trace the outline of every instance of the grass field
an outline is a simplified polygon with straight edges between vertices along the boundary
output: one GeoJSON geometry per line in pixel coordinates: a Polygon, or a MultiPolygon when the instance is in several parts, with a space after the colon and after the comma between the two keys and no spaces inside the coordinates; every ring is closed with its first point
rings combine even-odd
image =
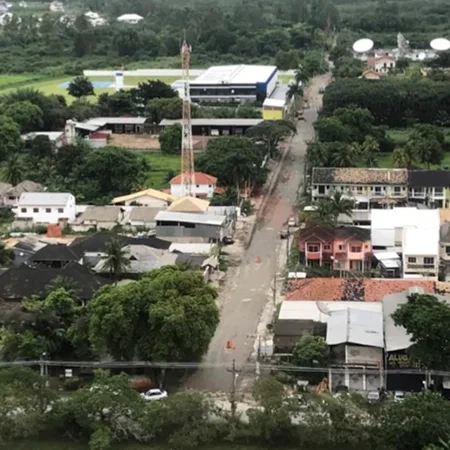
{"type": "Polygon", "coordinates": [[[142,154],[149,164],[150,165],[150,169],[147,175],[146,182],[146,186],[156,189],[160,189],[170,187],[166,181],[166,175],[169,170],[173,170],[178,174],[180,170],[181,159],[179,155],[166,155],[156,151],[152,151],[150,152],[143,152],[142,154]]]}
{"type": "MultiPolygon", "coordinates": [[[[382,153],[377,157],[378,163],[378,167],[383,168],[393,168],[392,155],[392,153],[382,153]]],[[[440,165],[434,165],[430,166],[430,169],[442,169],[445,167],[450,167],[450,152],[446,152],[443,160],[440,165]]],[[[429,168],[424,165],[423,166],[424,170],[429,168]]]]}
{"type": "MultiPolygon", "coordinates": [[[[68,95],[66,88],[62,86],[63,83],[70,82],[73,78],[69,76],[43,80],[33,80],[32,75],[0,75],[0,95],[13,91],[18,88],[31,88],[36,89],[48,95],[51,94],[63,95],[69,104],[73,102],[74,98],[68,95]],[[28,84],[27,80],[27,76],[30,81],[28,84]]],[[[157,77],[141,76],[133,77],[129,76],[124,79],[124,87],[136,87],[139,83],[147,81],[151,79],[159,79],[169,84],[180,78],[178,77],[157,77]]],[[[113,77],[90,77],[91,81],[96,82],[109,82],[113,83],[113,77]]],[[[95,88],[96,97],[105,92],[114,93],[115,91],[113,87],[109,88],[95,88]]],[[[95,101],[95,95],[87,98],[92,101],[95,101]]]]}
{"type": "MultiPolygon", "coordinates": [[[[413,129],[412,126],[411,128],[391,129],[387,131],[388,136],[394,141],[396,145],[404,145],[407,141],[409,136],[413,129]]],[[[446,143],[450,144],[450,128],[446,127],[441,128],[445,135],[445,139],[446,143]]]]}

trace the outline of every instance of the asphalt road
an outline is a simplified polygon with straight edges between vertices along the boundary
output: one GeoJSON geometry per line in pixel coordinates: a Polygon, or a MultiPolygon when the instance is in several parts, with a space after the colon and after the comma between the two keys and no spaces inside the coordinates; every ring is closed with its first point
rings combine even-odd
{"type": "Polygon", "coordinates": [[[310,108],[304,112],[305,121],[298,121],[297,133],[292,141],[282,167],[279,180],[260,220],[251,243],[244,256],[240,265],[229,278],[222,294],[221,320],[208,352],[202,361],[221,367],[198,370],[187,383],[187,387],[209,391],[230,391],[232,376],[223,365],[231,366],[234,358],[237,367],[246,363],[253,349],[254,337],[261,315],[267,302],[271,300],[272,293],[271,284],[275,273],[280,269],[277,265],[277,256],[281,246],[279,232],[292,214],[299,187],[303,184],[306,143],[313,138],[313,124],[317,117],[317,111],[321,106],[321,95],[317,94],[320,87],[326,85],[329,79],[329,75],[322,75],[314,79],[307,93],[310,108]],[[231,340],[234,349],[226,349],[226,342],[231,340]]]}

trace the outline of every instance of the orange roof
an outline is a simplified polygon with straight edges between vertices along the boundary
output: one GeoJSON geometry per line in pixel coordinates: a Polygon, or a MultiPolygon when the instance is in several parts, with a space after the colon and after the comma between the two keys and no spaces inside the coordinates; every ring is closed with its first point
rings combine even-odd
{"type": "MultiPolygon", "coordinates": [[[[198,184],[213,184],[213,185],[217,183],[217,178],[202,172],[196,172],[194,173],[195,179],[195,183],[198,184]]],[[[176,176],[170,180],[170,184],[181,184],[181,174],[176,176]]]]}
{"type": "Polygon", "coordinates": [[[304,300],[309,301],[338,301],[342,300],[376,302],[382,301],[383,297],[390,294],[405,292],[410,288],[415,286],[423,288],[426,293],[435,293],[435,282],[431,280],[405,279],[390,279],[336,278],[306,278],[308,279],[298,280],[290,283],[289,287],[289,291],[286,295],[286,300],[300,301],[304,300]]]}

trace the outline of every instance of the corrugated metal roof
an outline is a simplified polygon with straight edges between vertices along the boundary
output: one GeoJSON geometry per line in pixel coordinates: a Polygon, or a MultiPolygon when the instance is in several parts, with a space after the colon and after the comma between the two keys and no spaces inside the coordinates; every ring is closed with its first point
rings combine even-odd
{"type": "Polygon", "coordinates": [[[226,221],[226,216],[212,215],[204,214],[186,213],[162,211],[156,215],[155,220],[157,221],[180,222],[203,224],[209,225],[220,226],[226,221]]]}
{"type": "Polygon", "coordinates": [[[326,341],[329,346],[344,344],[354,344],[372,347],[384,348],[383,323],[383,313],[380,311],[365,311],[355,308],[349,307],[343,310],[332,312],[328,321],[326,341]]]}
{"type": "Polygon", "coordinates": [[[74,197],[69,193],[61,193],[39,192],[25,192],[21,194],[19,201],[19,207],[26,206],[65,206],[71,197],[74,197]]]}
{"type": "Polygon", "coordinates": [[[209,255],[213,247],[213,244],[205,243],[172,243],[169,248],[169,251],[172,252],[192,254],[209,255]]]}
{"type": "Polygon", "coordinates": [[[130,124],[135,125],[143,124],[147,121],[147,117],[98,117],[94,118],[91,118],[83,124],[103,126],[107,124],[130,124]]]}
{"type": "MultiPolygon", "coordinates": [[[[249,126],[247,127],[255,126],[262,122],[262,119],[246,119],[234,118],[228,119],[224,118],[212,119],[205,119],[195,118],[191,120],[192,126],[249,126]]],[[[176,120],[163,119],[159,124],[159,126],[170,126],[176,124],[182,124],[182,119],[176,120]]]]}

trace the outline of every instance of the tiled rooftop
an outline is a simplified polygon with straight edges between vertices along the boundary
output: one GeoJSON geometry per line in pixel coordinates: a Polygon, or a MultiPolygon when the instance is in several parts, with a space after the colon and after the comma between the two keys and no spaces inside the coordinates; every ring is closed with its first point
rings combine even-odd
{"type": "MultiPolygon", "coordinates": [[[[360,301],[375,302],[382,301],[383,297],[390,294],[398,293],[407,291],[411,287],[422,287],[426,293],[435,293],[435,282],[430,280],[388,279],[344,278],[308,278],[291,282],[289,286],[289,291],[286,295],[286,300],[303,301],[301,300],[318,301],[338,301],[342,300],[351,301],[360,301]]],[[[449,284],[449,293],[450,291],[450,282],[449,284]]]]}
{"type": "Polygon", "coordinates": [[[398,185],[407,184],[408,180],[408,173],[407,169],[390,169],[368,168],[313,168],[312,181],[313,184],[371,184],[398,185]]]}

